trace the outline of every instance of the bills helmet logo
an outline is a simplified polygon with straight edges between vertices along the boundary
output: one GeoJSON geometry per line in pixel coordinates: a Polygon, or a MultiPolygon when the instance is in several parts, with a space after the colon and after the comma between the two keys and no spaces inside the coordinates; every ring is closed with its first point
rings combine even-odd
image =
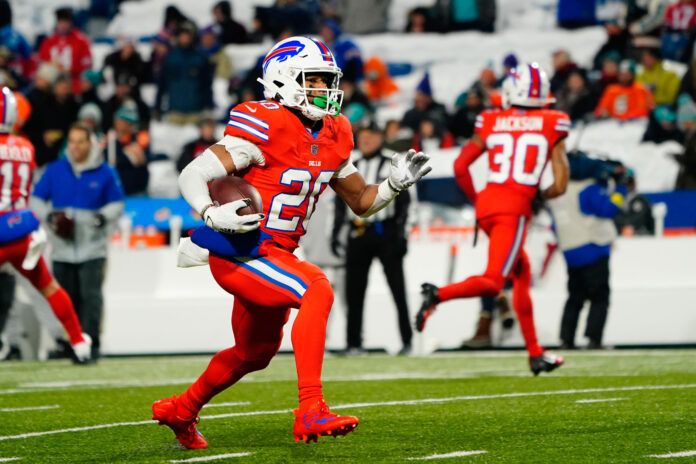
{"type": "Polygon", "coordinates": [[[269,52],[264,60],[263,65],[264,72],[266,71],[267,67],[272,61],[283,62],[291,58],[296,56],[305,48],[304,44],[298,41],[287,41],[289,42],[282,43],[281,46],[269,52]]]}

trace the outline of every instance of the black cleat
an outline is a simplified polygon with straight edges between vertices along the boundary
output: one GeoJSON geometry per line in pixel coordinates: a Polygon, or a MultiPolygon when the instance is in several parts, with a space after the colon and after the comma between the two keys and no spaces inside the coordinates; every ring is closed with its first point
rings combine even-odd
{"type": "Polygon", "coordinates": [[[542,372],[550,372],[563,365],[564,361],[565,360],[561,357],[547,352],[543,352],[541,356],[534,357],[530,357],[529,360],[530,368],[535,376],[542,372]]]}
{"type": "Polygon", "coordinates": [[[416,317],[415,327],[418,332],[422,332],[428,319],[434,312],[439,301],[438,291],[438,287],[429,283],[424,283],[421,287],[421,293],[423,300],[419,311],[416,317]]]}

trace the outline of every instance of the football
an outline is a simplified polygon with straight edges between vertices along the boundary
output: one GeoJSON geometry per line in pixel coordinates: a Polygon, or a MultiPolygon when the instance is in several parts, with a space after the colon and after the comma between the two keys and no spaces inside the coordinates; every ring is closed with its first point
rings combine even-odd
{"type": "Polygon", "coordinates": [[[251,201],[251,205],[247,207],[239,209],[237,214],[242,215],[257,213],[261,213],[263,209],[262,199],[257,189],[240,177],[231,175],[211,181],[208,185],[211,198],[216,204],[221,205],[229,203],[242,198],[249,198],[251,201]]]}

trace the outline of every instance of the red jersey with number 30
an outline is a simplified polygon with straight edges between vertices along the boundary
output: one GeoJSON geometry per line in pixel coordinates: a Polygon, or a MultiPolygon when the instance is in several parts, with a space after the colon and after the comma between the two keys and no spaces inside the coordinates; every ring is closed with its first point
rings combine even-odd
{"type": "Polygon", "coordinates": [[[531,204],[538,190],[542,173],[549,159],[551,151],[556,144],[567,136],[570,128],[569,116],[560,111],[543,109],[525,109],[512,107],[508,109],[485,111],[477,117],[475,128],[476,133],[484,143],[484,147],[487,151],[489,168],[486,187],[478,194],[476,202],[477,217],[482,218],[497,214],[506,214],[531,216],[532,212],[531,204]]]}
{"type": "Polygon", "coordinates": [[[319,133],[314,137],[293,112],[273,101],[245,102],[232,108],[225,134],[245,139],[257,145],[265,157],[265,166],[252,166],[238,174],[260,192],[266,217],[260,228],[273,237],[275,243],[290,251],[296,249],[301,236],[305,234],[309,220],[315,208],[318,197],[334,177],[336,170],[349,159],[353,144],[352,128],[348,119],[342,115],[337,117],[325,116],[319,133]]]}
{"type": "Polygon", "coordinates": [[[32,174],[36,166],[34,148],[30,141],[23,137],[5,134],[0,134],[0,214],[27,208],[31,187],[32,174]]]}

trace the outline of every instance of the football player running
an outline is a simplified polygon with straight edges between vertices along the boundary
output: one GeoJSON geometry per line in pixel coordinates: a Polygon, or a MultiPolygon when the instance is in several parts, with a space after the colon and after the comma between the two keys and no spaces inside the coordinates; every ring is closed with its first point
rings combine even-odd
{"type": "Polygon", "coordinates": [[[411,186],[430,171],[426,154],[411,152],[393,155],[390,178],[378,185],[367,185],[350,161],[353,138],[349,120],[340,114],[342,94],[337,85],[342,74],[331,51],[320,41],[304,37],[291,37],[276,44],[263,60],[263,77],[258,81],[264,86],[266,101],[241,103],[232,109],[224,138],[209,148],[182,171],[179,182],[183,196],[194,209],[200,213],[208,228],[223,234],[233,242],[235,237],[259,235],[259,249],[249,255],[235,256],[207,245],[205,240],[183,241],[179,256],[207,256],[198,246],[208,247],[211,272],[219,285],[234,296],[232,323],[235,345],[216,354],[200,377],[181,395],[159,400],[153,404],[153,419],[171,428],[182,445],[187,448],[206,448],[207,442],[196,428],[198,412],[211,398],[240,380],[245,374],[265,368],[279,349],[291,308],[299,309],[291,333],[298,379],[299,399],[293,431],[295,440],[316,441],[319,436],[349,434],[359,423],[356,417],[332,413],[323,398],[321,376],[327,321],[333,300],[333,291],[327,278],[318,267],[298,259],[293,253],[306,229],[319,195],[329,185],[357,215],[368,217],[388,205],[398,194],[411,186]],[[242,177],[259,191],[263,205],[263,213],[238,215],[237,210],[249,203],[243,199],[220,205],[214,204],[207,189],[208,182],[232,174],[242,177]]]}
{"type": "Polygon", "coordinates": [[[516,311],[529,356],[530,367],[535,376],[543,371],[550,371],[562,365],[564,359],[545,352],[537,340],[533,317],[533,307],[530,295],[531,275],[529,260],[523,248],[532,211],[532,202],[538,193],[546,200],[565,193],[569,174],[564,142],[570,127],[569,117],[563,112],[543,108],[554,101],[549,96],[549,79],[536,63],[519,65],[503,82],[503,110],[484,111],[476,120],[474,137],[463,147],[454,165],[455,180],[476,207],[477,224],[488,236],[489,242],[487,267],[483,275],[469,277],[464,281],[441,287],[428,283],[422,285],[423,302],[416,318],[416,329],[421,332],[439,303],[455,299],[498,295],[509,277],[513,283],[513,306],[516,311]],[[477,194],[469,169],[470,165],[486,151],[488,155],[488,175],[486,187],[477,194]],[[539,192],[540,177],[550,157],[554,178],[553,185],[539,192]]]}
{"type": "Polygon", "coordinates": [[[50,272],[42,256],[46,243],[46,236],[36,216],[28,207],[33,173],[36,167],[34,147],[28,139],[11,133],[17,123],[18,113],[16,97],[8,87],[2,87],[0,94],[0,266],[8,262],[37,289],[47,301],[53,312],[66,331],[75,356],[74,360],[79,363],[87,363],[91,356],[91,338],[83,332],[72,302],[68,294],[59,284],[50,272]]]}

